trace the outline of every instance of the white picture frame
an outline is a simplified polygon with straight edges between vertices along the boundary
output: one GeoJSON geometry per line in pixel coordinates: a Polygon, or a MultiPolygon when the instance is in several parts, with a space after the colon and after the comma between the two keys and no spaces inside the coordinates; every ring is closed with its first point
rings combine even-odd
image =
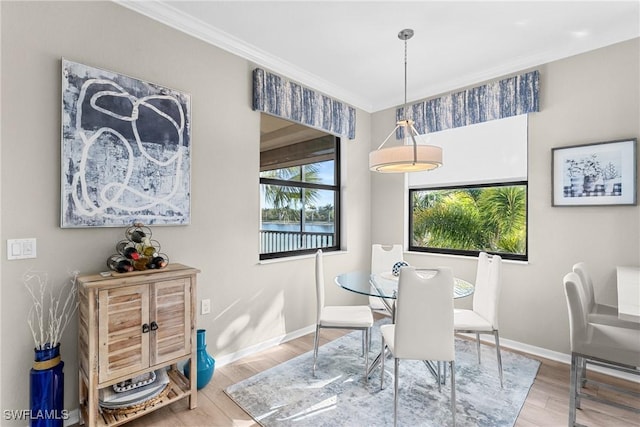
{"type": "Polygon", "coordinates": [[[636,175],[636,152],[637,138],[552,148],[552,206],[590,206],[613,205],[637,205],[636,175]]]}

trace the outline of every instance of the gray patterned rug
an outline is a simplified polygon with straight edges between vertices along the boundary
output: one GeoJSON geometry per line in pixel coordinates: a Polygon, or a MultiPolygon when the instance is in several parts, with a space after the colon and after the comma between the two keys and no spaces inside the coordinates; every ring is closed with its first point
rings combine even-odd
{"type": "MultiPolygon", "coordinates": [[[[388,426],[393,424],[393,362],[388,358],[385,364],[385,388],[380,390],[380,367],[374,371],[368,384],[364,382],[363,373],[364,360],[361,356],[361,334],[358,330],[320,347],[316,377],[311,374],[313,354],[308,352],[229,387],[224,392],[263,426],[388,426]]],[[[503,351],[504,390],[500,388],[494,347],[482,345],[482,364],[478,365],[474,342],[456,338],[456,402],[458,426],[513,426],[539,369],[539,362],[511,352],[503,351]]],[[[439,427],[451,425],[450,400],[450,378],[439,393],[435,379],[421,361],[400,360],[398,424],[402,426],[428,426],[439,427]]],[[[384,319],[373,327],[370,360],[380,351],[379,323],[388,320],[384,319]]]]}

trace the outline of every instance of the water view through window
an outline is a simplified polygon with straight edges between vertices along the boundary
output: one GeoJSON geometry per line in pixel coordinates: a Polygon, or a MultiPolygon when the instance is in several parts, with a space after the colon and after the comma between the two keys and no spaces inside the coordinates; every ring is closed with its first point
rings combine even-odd
{"type": "Polygon", "coordinates": [[[338,237],[339,228],[337,224],[339,200],[339,174],[336,168],[338,138],[328,137],[320,141],[316,140],[296,144],[289,150],[302,158],[298,161],[279,162],[274,165],[297,163],[291,166],[263,169],[260,174],[261,217],[260,230],[260,259],[266,259],[314,252],[319,248],[326,250],[336,250],[339,244],[338,237]]]}

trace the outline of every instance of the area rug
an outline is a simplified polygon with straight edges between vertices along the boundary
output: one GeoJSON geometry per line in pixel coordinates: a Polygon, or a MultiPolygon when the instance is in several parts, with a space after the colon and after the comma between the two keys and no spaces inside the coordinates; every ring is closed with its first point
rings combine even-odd
{"type": "MultiPolygon", "coordinates": [[[[286,426],[393,426],[393,361],[389,358],[385,363],[384,389],[380,390],[380,367],[373,372],[367,384],[364,379],[364,361],[361,355],[361,332],[350,333],[319,348],[316,376],[312,375],[313,352],[306,353],[226,388],[225,393],[264,427],[286,426]]],[[[456,338],[456,420],[458,426],[513,426],[516,420],[539,368],[539,362],[515,353],[502,351],[504,388],[500,388],[495,351],[493,347],[481,345],[482,363],[478,365],[475,342],[456,338]]],[[[436,380],[421,361],[400,360],[398,426],[428,426],[439,427],[451,425],[450,398],[450,377],[439,393],[436,380]]],[[[373,326],[370,360],[380,351],[379,323],[389,321],[384,319],[373,326]]]]}

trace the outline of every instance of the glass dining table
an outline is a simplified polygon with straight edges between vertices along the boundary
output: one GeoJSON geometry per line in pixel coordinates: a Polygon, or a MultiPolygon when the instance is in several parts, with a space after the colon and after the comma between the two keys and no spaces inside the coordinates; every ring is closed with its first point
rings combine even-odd
{"type": "MultiPolygon", "coordinates": [[[[379,297],[388,309],[390,313],[394,314],[394,304],[391,303],[396,299],[398,284],[398,276],[394,276],[391,272],[387,272],[371,274],[371,272],[357,271],[339,274],[335,278],[335,282],[341,287],[346,290],[364,295],[379,297]]],[[[452,297],[456,299],[465,297],[474,293],[474,285],[463,279],[455,277],[452,297]]],[[[417,269],[418,274],[423,275],[428,278],[434,275],[435,269],[417,269]]]]}
{"type": "MultiPolygon", "coordinates": [[[[354,271],[340,274],[335,277],[335,283],[342,288],[349,291],[368,296],[379,297],[391,315],[392,322],[395,320],[395,301],[397,297],[398,281],[398,276],[394,276],[391,271],[380,273],[374,273],[362,271],[354,271]]],[[[472,295],[474,291],[474,285],[463,279],[454,277],[453,295],[451,296],[455,299],[466,297],[472,295]]],[[[381,363],[382,352],[375,357],[368,370],[367,375],[370,376],[371,372],[381,363]]],[[[416,269],[419,275],[423,275],[427,278],[432,277],[435,273],[434,269],[423,268],[425,269],[416,269]]],[[[425,363],[434,376],[439,377],[437,372],[433,365],[425,361],[425,363]]]]}

